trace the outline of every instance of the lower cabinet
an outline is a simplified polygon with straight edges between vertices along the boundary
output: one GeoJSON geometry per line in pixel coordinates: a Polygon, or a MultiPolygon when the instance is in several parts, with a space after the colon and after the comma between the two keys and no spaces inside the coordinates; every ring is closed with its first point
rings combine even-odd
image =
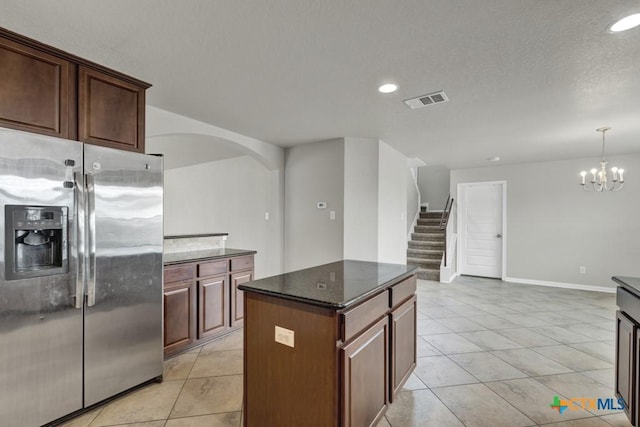
{"type": "Polygon", "coordinates": [[[637,425],[638,399],[637,386],[638,388],[638,375],[637,364],[640,363],[638,356],[640,338],[637,333],[637,325],[623,313],[618,311],[616,317],[617,326],[616,329],[616,360],[615,391],[617,396],[624,400],[625,406],[624,410],[628,418],[633,425],[637,425]]]}
{"type": "Polygon", "coordinates": [[[392,403],[395,399],[398,391],[411,374],[416,365],[417,348],[416,339],[416,297],[414,296],[408,301],[396,308],[390,313],[391,329],[391,391],[389,396],[392,403]]]}
{"type": "Polygon", "coordinates": [[[237,289],[238,285],[254,280],[253,255],[249,255],[173,265],[164,267],[164,356],[173,355],[216,338],[242,326],[244,311],[242,292],[237,289]]]}
{"type": "Polygon", "coordinates": [[[229,307],[227,303],[228,299],[228,292],[227,275],[222,275],[198,281],[198,298],[199,302],[198,309],[199,316],[198,323],[198,339],[217,335],[227,329],[228,325],[227,318],[228,320],[229,307]]]}
{"type": "Polygon", "coordinates": [[[230,275],[231,281],[231,327],[238,327],[242,326],[244,315],[244,306],[243,291],[239,290],[237,286],[254,280],[254,275],[253,270],[233,273],[230,275]]]}
{"type": "Polygon", "coordinates": [[[195,290],[195,285],[193,281],[176,282],[164,287],[164,346],[165,352],[171,352],[183,347],[191,344],[196,340],[195,331],[195,303],[196,299],[195,290]]]}
{"type": "Polygon", "coordinates": [[[388,383],[389,363],[388,359],[389,335],[388,321],[386,316],[357,338],[340,350],[343,369],[342,376],[342,407],[344,408],[342,421],[344,426],[369,426],[376,425],[383,415],[387,406],[389,388],[388,383]]]}

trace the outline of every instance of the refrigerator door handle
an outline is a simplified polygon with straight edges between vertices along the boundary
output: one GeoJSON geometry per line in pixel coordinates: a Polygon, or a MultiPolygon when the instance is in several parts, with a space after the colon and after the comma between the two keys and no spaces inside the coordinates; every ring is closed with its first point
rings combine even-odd
{"type": "Polygon", "coordinates": [[[87,298],[87,306],[90,307],[94,306],[96,302],[96,245],[95,226],[96,222],[95,211],[95,185],[94,176],[86,173],[85,178],[86,183],[87,213],[88,222],[87,239],[88,263],[87,298]]]}
{"type": "Polygon", "coordinates": [[[75,299],[75,308],[82,308],[84,300],[85,267],[86,263],[85,258],[86,254],[85,247],[86,234],[85,213],[85,196],[84,175],[80,172],[73,173],[75,188],[76,224],[77,236],[76,240],[77,250],[77,269],[75,299]]]}

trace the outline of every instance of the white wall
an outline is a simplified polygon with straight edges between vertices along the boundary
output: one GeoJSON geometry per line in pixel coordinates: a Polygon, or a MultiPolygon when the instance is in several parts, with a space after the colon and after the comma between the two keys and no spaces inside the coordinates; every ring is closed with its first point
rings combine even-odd
{"type": "Polygon", "coordinates": [[[407,214],[406,229],[407,234],[412,233],[415,220],[419,212],[421,200],[419,190],[417,186],[417,172],[416,168],[408,168],[406,174],[407,177],[406,192],[407,205],[406,210],[407,214]]]}
{"type": "Polygon", "coordinates": [[[450,170],[444,166],[424,166],[418,168],[418,184],[421,195],[421,203],[429,203],[429,210],[444,210],[447,198],[449,194],[450,182],[450,170]]]}
{"type": "Polygon", "coordinates": [[[243,156],[234,158],[165,171],[164,222],[166,235],[187,234],[199,234],[211,232],[229,232],[226,248],[256,249],[255,270],[257,278],[281,273],[281,229],[278,224],[278,187],[274,185],[272,175],[279,172],[267,170],[261,163],[249,156],[243,156]],[[274,213],[268,222],[264,219],[266,211],[274,213]]]}
{"type": "Polygon", "coordinates": [[[378,139],[344,138],[344,258],[368,261],[377,261],[378,257],[378,167],[379,143],[378,139]]]}
{"type": "Polygon", "coordinates": [[[406,231],[407,201],[407,181],[406,177],[407,171],[407,157],[380,140],[379,148],[378,177],[378,261],[391,263],[406,264],[407,235],[406,231]]]}
{"type": "Polygon", "coordinates": [[[588,170],[595,166],[598,160],[594,158],[501,166],[451,171],[451,190],[454,195],[458,183],[503,180],[507,180],[507,277],[522,279],[606,287],[615,287],[609,278],[614,275],[640,276],[640,228],[638,224],[640,205],[640,154],[610,156],[609,163],[627,170],[625,187],[621,191],[613,193],[585,193],[578,184],[580,170],[588,170]],[[586,266],[586,274],[579,274],[579,266],[586,266]]]}
{"type": "Polygon", "coordinates": [[[295,146],[286,150],[285,155],[284,192],[284,233],[285,271],[292,271],[343,259],[344,195],[344,141],[342,139],[295,146]],[[315,204],[319,201],[327,202],[327,209],[317,209],[315,204]],[[330,220],[330,211],[335,211],[336,219],[330,220]]]}

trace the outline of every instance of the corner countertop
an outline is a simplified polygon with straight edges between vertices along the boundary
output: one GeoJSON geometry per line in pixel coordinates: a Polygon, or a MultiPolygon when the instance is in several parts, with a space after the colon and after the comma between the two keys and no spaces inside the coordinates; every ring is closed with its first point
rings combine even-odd
{"type": "Polygon", "coordinates": [[[351,260],[344,260],[336,262],[257,280],[240,285],[238,288],[246,292],[253,292],[338,310],[359,302],[389,286],[413,275],[417,268],[412,266],[351,260]]]}
{"type": "Polygon", "coordinates": [[[163,254],[163,261],[165,266],[170,265],[191,262],[196,262],[208,260],[246,255],[252,255],[258,253],[254,250],[237,249],[227,248],[223,248],[219,249],[214,249],[169,253],[163,254]]]}
{"type": "Polygon", "coordinates": [[[621,276],[612,276],[612,280],[620,285],[632,293],[639,297],[640,297],[640,278],[635,277],[621,276]]]}

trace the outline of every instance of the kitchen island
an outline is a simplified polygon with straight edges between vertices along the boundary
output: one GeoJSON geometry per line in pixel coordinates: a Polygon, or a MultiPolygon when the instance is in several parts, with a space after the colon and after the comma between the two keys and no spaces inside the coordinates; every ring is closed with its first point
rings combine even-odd
{"type": "Polygon", "coordinates": [[[416,280],[413,266],[345,260],[246,283],[238,287],[244,292],[244,426],[376,426],[399,389],[416,366],[416,280]]]}

